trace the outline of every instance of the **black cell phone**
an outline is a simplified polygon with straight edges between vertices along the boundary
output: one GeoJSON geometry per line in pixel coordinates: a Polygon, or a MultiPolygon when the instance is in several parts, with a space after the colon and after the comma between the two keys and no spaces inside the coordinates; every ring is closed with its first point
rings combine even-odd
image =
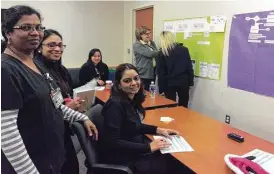
{"type": "Polygon", "coordinates": [[[234,133],[230,133],[226,135],[228,136],[227,137],[235,141],[240,143],[244,142],[244,137],[236,134],[234,133]]]}

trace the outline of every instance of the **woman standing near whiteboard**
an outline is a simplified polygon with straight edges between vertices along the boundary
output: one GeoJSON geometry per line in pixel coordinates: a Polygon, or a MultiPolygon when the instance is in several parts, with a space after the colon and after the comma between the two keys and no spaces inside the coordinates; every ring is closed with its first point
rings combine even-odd
{"type": "Polygon", "coordinates": [[[154,80],[154,72],[153,59],[155,59],[159,53],[159,49],[158,51],[155,44],[153,41],[150,41],[150,31],[147,27],[143,26],[137,28],[135,33],[137,41],[133,44],[133,49],[135,60],[136,67],[139,72],[140,78],[141,78],[144,85],[145,90],[149,90],[149,86],[152,80],[153,82],[154,80]]]}
{"type": "Polygon", "coordinates": [[[174,35],[170,32],[164,31],[160,35],[160,43],[161,51],[157,59],[157,72],[159,80],[158,82],[159,88],[159,93],[164,93],[166,97],[172,100],[176,101],[176,94],[178,94],[179,100],[179,105],[181,106],[188,107],[189,94],[189,90],[190,86],[193,86],[194,73],[193,71],[192,64],[189,53],[188,48],[187,48],[181,44],[176,43],[174,35]]]}

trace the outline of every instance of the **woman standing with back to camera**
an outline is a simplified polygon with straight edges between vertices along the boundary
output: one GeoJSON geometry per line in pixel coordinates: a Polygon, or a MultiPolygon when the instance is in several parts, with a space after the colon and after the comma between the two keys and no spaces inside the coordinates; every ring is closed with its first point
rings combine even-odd
{"type": "Polygon", "coordinates": [[[189,99],[189,90],[190,86],[193,86],[194,74],[190,57],[188,49],[184,46],[182,44],[176,43],[174,35],[170,32],[164,31],[160,35],[160,43],[161,51],[157,59],[157,65],[159,92],[164,93],[166,97],[172,100],[176,101],[176,94],[178,94],[179,100],[179,105],[187,108],[189,99]]]}

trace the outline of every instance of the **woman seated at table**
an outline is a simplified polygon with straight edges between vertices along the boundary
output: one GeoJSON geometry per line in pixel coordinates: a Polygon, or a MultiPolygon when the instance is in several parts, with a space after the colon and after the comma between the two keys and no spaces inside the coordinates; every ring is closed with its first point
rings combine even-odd
{"type": "Polygon", "coordinates": [[[143,124],[142,121],[145,116],[145,111],[142,105],[145,98],[140,78],[137,70],[133,65],[125,63],[120,65],[116,68],[115,81],[111,92],[111,96],[104,106],[102,113],[104,117],[104,127],[103,131],[104,135],[100,141],[100,158],[103,163],[124,165],[129,166],[134,172],[134,174],[145,174],[149,173],[153,174],[176,173],[177,167],[179,166],[172,165],[171,159],[166,157],[168,155],[163,155],[158,151],[163,148],[169,147],[168,143],[162,139],[151,141],[144,134],[156,134],[166,136],[170,134],[178,134],[178,132],[174,130],[161,128],[155,126],[143,124]]]}
{"type": "Polygon", "coordinates": [[[96,48],[93,48],[89,53],[88,59],[86,63],[82,66],[79,73],[79,77],[80,85],[84,85],[89,82],[93,79],[95,78],[97,79],[97,83],[100,87],[101,86],[105,85],[105,81],[109,79],[109,71],[108,66],[104,63],[102,61],[102,55],[100,50],[96,48]]]}

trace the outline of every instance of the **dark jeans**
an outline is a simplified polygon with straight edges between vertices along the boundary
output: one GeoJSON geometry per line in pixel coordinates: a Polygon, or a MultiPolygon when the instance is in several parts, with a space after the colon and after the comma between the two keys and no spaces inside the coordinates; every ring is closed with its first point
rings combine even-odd
{"type": "Polygon", "coordinates": [[[66,152],[65,161],[60,174],[70,174],[68,173],[75,174],[79,174],[79,165],[77,156],[72,140],[70,135],[71,135],[70,129],[68,123],[65,123],[66,128],[64,136],[64,143],[66,152]]]}
{"type": "Polygon", "coordinates": [[[176,101],[176,94],[178,94],[179,100],[179,106],[183,106],[187,108],[188,108],[189,94],[189,86],[187,85],[185,85],[180,87],[168,86],[166,91],[165,94],[166,98],[170,99],[174,101],[176,101]]]}
{"type": "Polygon", "coordinates": [[[145,90],[149,91],[149,87],[151,83],[151,81],[155,80],[153,79],[143,79],[142,77],[141,81],[142,79],[143,86],[145,90]]]}

